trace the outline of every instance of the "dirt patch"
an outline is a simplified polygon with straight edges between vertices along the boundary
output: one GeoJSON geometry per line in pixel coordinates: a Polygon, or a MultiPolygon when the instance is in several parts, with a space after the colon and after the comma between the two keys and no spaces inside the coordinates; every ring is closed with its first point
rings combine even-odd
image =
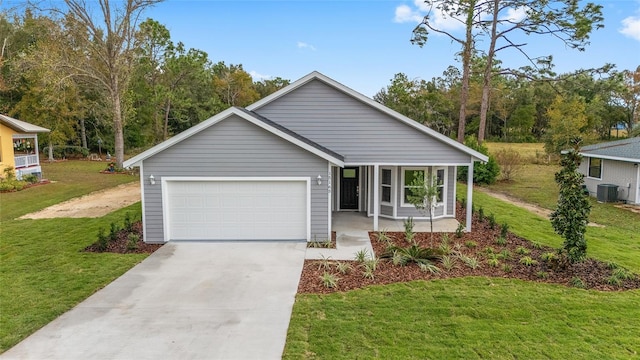
{"type": "Polygon", "coordinates": [[[615,207],[633,212],[639,214],[640,214],[640,206],[636,205],[624,204],[617,204],[619,205],[614,205],[615,207]]]}
{"type": "Polygon", "coordinates": [[[116,187],[91,193],[81,197],[73,199],[54,205],[33,213],[22,216],[18,219],[35,219],[58,218],[62,217],[71,218],[83,218],[87,217],[92,218],[101,217],[111,212],[140,201],[140,185],[138,181],[126,184],[120,185],[116,187]]]}
{"type": "MultiPolygon", "coordinates": [[[[506,202],[524,209],[527,210],[544,218],[549,219],[552,212],[551,210],[543,208],[533,204],[527,203],[523,201],[503,193],[493,191],[485,188],[479,187],[475,187],[475,189],[502,201],[506,202]]],[[[606,226],[591,222],[587,226],[596,227],[604,227],[606,226]]]]}

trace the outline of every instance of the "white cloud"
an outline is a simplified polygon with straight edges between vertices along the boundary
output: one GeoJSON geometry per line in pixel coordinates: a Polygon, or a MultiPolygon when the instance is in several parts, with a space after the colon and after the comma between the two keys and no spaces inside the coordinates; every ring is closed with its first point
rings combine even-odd
{"type": "Polygon", "coordinates": [[[255,82],[257,79],[258,81],[262,80],[269,79],[273,76],[269,75],[263,75],[253,70],[249,72],[249,73],[255,82]]]}
{"type": "Polygon", "coordinates": [[[298,48],[303,49],[308,49],[314,51],[316,51],[316,49],[313,45],[303,42],[298,41],[297,46],[298,48]]]}
{"type": "Polygon", "coordinates": [[[526,8],[524,7],[521,7],[517,8],[509,8],[506,15],[501,19],[504,20],[509,20],[513,22],[517,22],[522,20],[526,18],[527,14],[526,13],[526,8]]]}
{"type": "Polygon", "coordinates": [[[400,5],[396,7],[395,12],[394,22],[401,23],[409,22],[418,23],[422,22],[425,16],[428,14],[430,15],[430,22],[434,27],[445,31],[458,29],[463,27],[463,24],[458,20],[445,14],[440,10],[433,8],[422,0],[414,0],[414,8],[408,5],[400,5]]]}
{"type": "Polygon", "coordinates": [[[640,41],[640,17],[631,16],[622,20],[623,27],[618,31],[626,36],[636,40],[640,41]]]}
{"type": "Polygon", "coordinates": [[[401,5],[395,8],[395,13],[394,22],[401,23],[410,22],[414,22],[418,23],[421,22],[424,16],[418,11],[413,9],[407,5],[401,5]]]}

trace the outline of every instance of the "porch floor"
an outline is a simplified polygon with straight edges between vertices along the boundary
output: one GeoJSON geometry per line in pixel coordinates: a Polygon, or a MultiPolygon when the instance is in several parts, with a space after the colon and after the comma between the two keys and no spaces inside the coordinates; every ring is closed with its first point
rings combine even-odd
{"type": "MultiPolygon", "coordinates": [[[[332,212],[332,229],[338,233],[342,231],[360,230],[373,231],[373,217],[367,217],[365,213],[359,212],[332,212]]],[[[455,232],[459,224],[455,218],[444,218],[440,219],[434,219],[433,224],[433,228],[434,232],[455,232]]],[[[391,232],[404,232],[404,224],[403,220],[398,220],[379,217],[379,229],[391,232]]],[[[430,232],[430,224],[429,220],[414,220],[414,232],[430,232]]]]}
{"type": "MultiPolygon", "coordinates": [[[[373,218],[367,217],[364,213],[354,212],[334,212],[332,215],[332,230],[336,232],[336,249],[312,248],[307,248],[306,253],[306,259],[354,260],[356,253],[364,249],[371,258],[373,251],[368,234],[369,231],[373,231],[373,218]]],[[[458,226],[458,221],[454,219],[438,219],[433,221],[434,232],[454,232],[458,226]]],[[[379,229],[394,232],[404,232],[403,220],[396,220],[383,218],[379,218],[379,229]]],[[[414,220],[414,231],[419,232],[430,232],[430,224],[428,220],[414,220]]]]}

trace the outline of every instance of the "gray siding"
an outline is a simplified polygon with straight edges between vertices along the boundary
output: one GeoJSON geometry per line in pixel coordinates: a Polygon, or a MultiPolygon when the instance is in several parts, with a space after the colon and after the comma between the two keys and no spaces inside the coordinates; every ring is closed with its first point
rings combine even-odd
{"type": "Polygon", "coordinates": [[[307,177],[311,179],[311,241],[315,238],[321,240],[328,239],[328,184],[317,185],[315,179],[319,175],[326,179],[328,174],[328,165],[327,161],[236,116],[232,116],[211,127],[184,140],[144,161],[142,178],[146,179],[148,175],[154,174],[156,185],[150,185],[145,181],[145,219],[147,242],[164,242],[162,211],[161,178],[165,176],[243,177],[307,177]]]}
{"type": "Polygon", "coordinates": [[[470,156],[403,123],[329,86],[318,80],[314,80],[270,103],[254,111],[344,156],[346,163],[356,164],[377,163],[387,163],[410,164],[416,163],[451,164],[469,164],[470,156]]]}
{"type": "Polygon", "coordinates": [[[631,203],[635,203],[636,195],[640,184],[637,184],[637,170],[633,163],[604,159],[602,161],[602,179],[588,178],[588,172],[589,158],[584,157],[578,170],[585,175],[584,181],[589,191],[590,195],[596,197],[598,184],[613,184],[618,185],[618,200],[627,201],[631,203]]]}

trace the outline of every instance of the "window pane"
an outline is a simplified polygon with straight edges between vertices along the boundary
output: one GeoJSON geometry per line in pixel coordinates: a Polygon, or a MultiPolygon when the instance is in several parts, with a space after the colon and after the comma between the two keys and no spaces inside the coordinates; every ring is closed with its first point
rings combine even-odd
{"type": "Polygon", "coordinates": [[[382,190],[382,195],[381,200],[384,202],[391,202],[391,188],[389,187],[384,187],[383,185],[382,190]]]}
{"type": "Polygon", "coordinates": [[[595,158],[590,158],[589,163],[589,177],[597,178],[601,178],[601,159],[595,158]]]}
{"type": "Polygon", "coordinates": [[[444,179],[445,173],[444,169],[438,169],[437,172],[437,185],[443,185],[444,183],[444,179]]]}
{"type": "Polygon", "coordinates": [[[389,169],[382,169],[382,179],[381,183],[387,185],[391,185],[391,170],[389,169]]]}
{"type": "Polygon", "coordinates": [[[355,178],[356,176],[356,169],[344,169],[343,172],[343,178],[355,178]]]}
{"type": "Polygon", "coordinates": [[[405,170],[404,173],[404,185],[407,186],[411,185],[414,179],[419,178],[424,179],[424,171],[420,170],[405,170]]]}
{"type": "Polygon", "coordinates": [[[443,202],[444,188],[445,187],[440,187],[437,189],[437,193],[436,200],[438,202],[443,202]]]}

